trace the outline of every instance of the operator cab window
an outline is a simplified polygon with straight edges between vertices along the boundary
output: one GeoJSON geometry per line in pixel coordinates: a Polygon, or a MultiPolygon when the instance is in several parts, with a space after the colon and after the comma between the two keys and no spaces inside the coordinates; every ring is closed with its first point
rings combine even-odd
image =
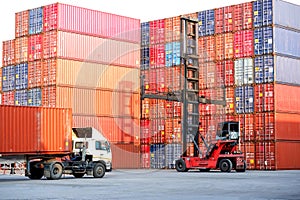
{"type": "Polygon", "coordinates": [[[75,149],[82,149],[85,144],[86,149],[87,147],[88,149],[88,143],[86,142],[75,142],[75,149]]]}
{"type": "Polygon", "coordinates": [[[107,142],[105,141],[96,141],[95,144],[96,150],[104,150],[109,151],[109,146],[107,142]]]}

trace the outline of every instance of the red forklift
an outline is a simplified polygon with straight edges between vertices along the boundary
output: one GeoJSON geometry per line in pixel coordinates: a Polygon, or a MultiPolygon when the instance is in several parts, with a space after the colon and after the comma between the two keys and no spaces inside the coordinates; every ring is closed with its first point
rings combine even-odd
{"type": "Polygon", "coordinates": [[[181,70],[182,74],[179,81],[183,84],[180,90],[174,91],[173,90],[169,91],[165,94],[146,94],[145,92],[143,76],[141,78],[141,99],[147,98],[154,99],[159,99],[182,102],[182,119],[181,123],[183,152],[181,158],[175,161],[175,167],[178,172],[185,172],[191,169],[198,169],[201,171],[208,171],[212,169],[219,169],[223,172],[230,172],[233,168],[238,172],[245,172],[246,168],[246,163],[244,159],[244,154],[238,150],[239,138],[240,136],[239,131],[240,129],[239,122],[231,121],[223,122],[218,124],[215,141],[208,144],[202,135],[199,130],[199,117],[199,104],[212,104],[226,106],[225,86],[222,87],[224,93],[222,99],[211,99],[204,96],[199,96],[199,67],[198,44],[198,20],[182,16],[181,19],[181,70]],[[192,143],[194,144],[194,153],[192,156],[187,154],[187,146],[192,143]],[[200,150],[199,145],[199,138],[201,139],[205,146],[206,151],[200,150]]]}

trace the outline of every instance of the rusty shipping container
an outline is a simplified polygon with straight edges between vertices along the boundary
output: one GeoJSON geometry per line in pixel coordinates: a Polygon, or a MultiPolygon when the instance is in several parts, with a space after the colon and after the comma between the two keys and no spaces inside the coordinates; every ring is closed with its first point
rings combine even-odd
{"type": "Polygon", "coordinates": [[[132,43],[110,39],[91,36],[68,32],[58,31],[50,31],[44,33],[43,38],[43,59],[54,58],[60,58],[76,60],[84,62],[92,62],[101,64],[122,66],[136,68],[140,68],[139,64],[140,62],[140,47],[139,43],[132,43]]]}
{"type": "Polygon", "coordinates": [[[2,66],[7,66],[16,64],[15,63],[15,39],[10,40],[4,41],[2,43],[2,66]]]}
{"type": "Polygon", "coordinates": [[[71,145],[72,143],[72,116],[71,109],[67,108],[53,108],[9,106],[0,106],[0,133],[1,142],[0,149],[0,154],[7,154],[15,155],[26,154],[54,154],[70,152],[72,149],[71,145]]]}
{"type": "Polygon", "coordinates": [[[47,32],[51,30],[60,30],[68,32],[72,32],[81,34],[86,35],[90,35],[98,37],[115,39],[125,41],[136,43],[140,43],[140,20],[138,19],[128,17],[110,13],[84,8],[76,6],[59,3],[55,3],[49,5],[43,6],[43,31],[47,32]]]}

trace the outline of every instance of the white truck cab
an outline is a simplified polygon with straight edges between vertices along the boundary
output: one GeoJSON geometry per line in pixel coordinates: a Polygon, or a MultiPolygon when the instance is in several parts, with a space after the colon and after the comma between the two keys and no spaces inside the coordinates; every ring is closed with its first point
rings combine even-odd
{"type": "Polygon", "coordinates": [[[92,127],[88,127],[84,128],[72,128],[73,130],[72,140],[73,146],[73,152],[75,156],[81,154],[81,157],[83,152],[88,156],[92,156],[92,161],[96,162],[97,161],[104,161],[105,163],[107,173],[108,172],[112,171],[112,154],[110,144],[108,140],[98,130],[92,127]]]}

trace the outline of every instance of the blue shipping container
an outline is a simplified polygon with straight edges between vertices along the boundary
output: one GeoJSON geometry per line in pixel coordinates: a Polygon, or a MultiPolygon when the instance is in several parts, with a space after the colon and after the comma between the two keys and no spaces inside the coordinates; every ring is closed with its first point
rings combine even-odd
{"type": "Polygon", "coordinates": [[[254,90],[253,86],[248,86],[248,85],[246,86],[240,86],[235,88],[235,111],[237,114],[248,113],[253,113],[254,111],[254,90]]]}
{"type": "Polygon", "coordinates": [[[300,85],[300,59],[296,59],[288,57],[279,56],[275,56],[274,59],[276,75],[276,80],[274,80],[278,83],[290,84],[295,85],[300,85]]]}
{"type": "Polygon", "coordinates": [[[280,26],[287,27],[287,28],[300,30],[300,22],[298,18],[300,10],[300,6],[295,4],[280,0],[258,0],[253,2],[253,15],[254,19],[253,23],[254,27],[268,26],[269,25],[274,24],[280,26]]]}
{"type": "Polygon", "coordinates": [[[36,8],[29,10],[29,34],[37,34],[42,32],[43,30],[43,8],[41,7],[37,8],[36,8]]]}
{"type": "Polygon", "coordinates": [[[172,61],[173,57],[172,56],[172,43],[166,43],[165,46],[165,66],[167,67],[171,67],[172,65],[172,61]]]}
{"type": "Polygon", "coordinates": [[[182,145],[180,144],[168,144],[165,146],[166,160],[166,167],[170,169],[174,169],[175,167],[175,161],[180,158],[180,157],[182,154],[182,145]]]}
{"type": "Polygon", "coordinates": [[[173,42],[173,47],[172,52],[173,50],[172,57],[172,62],[173,66],[177,66],[180,65],[181,61],[180,57],[181,51],[181,49],[180,42],[173,42]]]}
{"type": "Polygon", "coordinates": [[[141,46],[149,46],[150,40],[149,29],[150,31],[149,22],[144,22],[142,23],[141,24],[141,46]]]}
{"type": "Polygon", "coordinates": [[[141,47],[141,70],[144,70],[149,69],[150,64],[150,60],[149,53],[150,55],[149,48],[150,47],[141,47]]]}
{"type": "Polygon", "coordinates": [[[150,167],[153,168],[157,169],[161,169],[166,167],[165,162],[165,145],[163,144],[152,144],[150,147],[150,167]]]}
{"type": "Polygon", "coordinates": [[[28,92],[28,105],[31,106],[41,106],[42,104],[42,95],[41,88],[31,88],[33,89],[29,89],[28,92]]]}
{"type": "Polygon", "coordinates": [[[267,56],[261,56],[255,57],[254,63],[255,73],[255,83],[259,84],[264,83],[272,83],[274,80],[274,57],[270,55],[265,55],[267,56]]]}
{"type": "Polygon", "coordinates": [[[273,52],[273,28],[271,27],[261,27],[263,28],[258,28],[254,30],[254,51],[255,55],[259,55],[268,54],[273,52]]]}
{"type": "Polygon", "coordinates": [[[8,67],[3,67],[2,70],[2,91],[4,92],[11,91],[15,89],[15,66],[6,66],[8,67]]]}
{"type": "Polygon", "coordinates": [[[300,58],[300,32],[297,32],[281,28],[275,27],[274,30],[274,37],[273,41],[274,45],[274,49],[275,53],[286,55],[294,57],[300,58]]]}
{"type": "Polygon", "coordinates": [[[215,19],[214,11],[213,9],[211,10],[200,11],[198,14],[198,16],[199,26],[198,24],[199,32],[199,36],[203,36],[212,35],[215,33],[215,27],[214,23],[215,19]]]}
{"type": "Polygon", "coordinates": [[[24,63],[16,65],[15,70],[15,86],[16,90],[20,90],[23,89],[28,88],[28,65],[27,63],[24,63]]]}
{"type": "Polygon", "coordinates": [[[165,44],[165,66],[168,67],[175,66],[179,66],[181,62],[180,59],[180,50],[181,52],[180,46],[180,42],[170,42],[165,44]]]}
{"type": "Polygon", "coordinates": [[[27,90],[19,90],[15,92],[15,105],[22,106],[27,106],[28,104],[27,90]]]}

